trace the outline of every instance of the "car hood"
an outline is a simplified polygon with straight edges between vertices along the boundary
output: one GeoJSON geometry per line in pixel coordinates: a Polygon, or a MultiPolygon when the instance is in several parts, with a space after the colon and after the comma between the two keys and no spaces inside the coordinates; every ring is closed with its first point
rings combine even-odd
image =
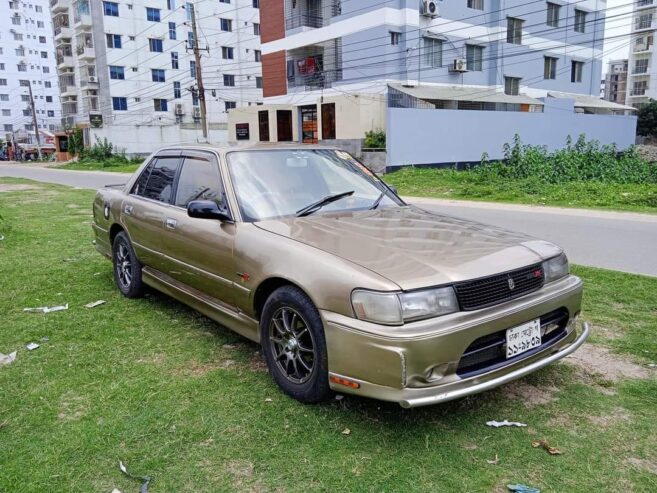
{"type": "Polygon", "coordinates": [[[298,241],[348,260],[379,274],[406,290],[477,278],[511,270],[539,262],[562,252],[557,246],[525,235],[478,223],[429,212],[413,206],[383,208],[371,211],[266,220],[254,224],[262,229],[298,241]]]}

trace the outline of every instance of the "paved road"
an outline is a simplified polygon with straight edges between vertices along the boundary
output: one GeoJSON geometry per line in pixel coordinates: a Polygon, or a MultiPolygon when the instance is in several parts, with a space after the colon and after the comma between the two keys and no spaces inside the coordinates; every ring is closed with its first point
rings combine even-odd
{"type": "Polygon", "coordinates": [[[87,188],[96,189],[111,184],[125,183],[130,176],[130,174],[97,171],[78,171],[39,167],[35,165],[27,164],[7,164],[0,162],[0,176],[17,177],[58,184],[66,185],[78,188],[87,188]]]}
{"type": "MultiPolygon", "coordinates": [[[[509,229],[519,231],[554,242],[565,249],[573,263],[643,274],[657,276],[657,215],[527,206],[411,198],[409,201],[427,209],[464,218],[497,225],[509,229]]],[[[13,176],[83,188],[97,188],[107,184],[124,183],[130,175],[116,173],[61,170],[5,164],[0,164],[0,176],[13,176]]]]}

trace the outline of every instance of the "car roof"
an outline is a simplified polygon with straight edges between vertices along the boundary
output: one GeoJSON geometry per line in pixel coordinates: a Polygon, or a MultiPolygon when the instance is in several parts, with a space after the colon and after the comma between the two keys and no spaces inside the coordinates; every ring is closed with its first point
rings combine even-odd
{"type": "Polygon", "coordinates": [[[219,143],[215,144],[211,143],[201,143],[179,144],[162,147],[155,152],[170,150],[210,150],[224,154],[233,151],[242,151],[247,150],[251,151],[274,150],[301,150],[328,149],[335,150],[339,148],[325,145],[314,144],[262,142],[263,143],[219,143]]]}

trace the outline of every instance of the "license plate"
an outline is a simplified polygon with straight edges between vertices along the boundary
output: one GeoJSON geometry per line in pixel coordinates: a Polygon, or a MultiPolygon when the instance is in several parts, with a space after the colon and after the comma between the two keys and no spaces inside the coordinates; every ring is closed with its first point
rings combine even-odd
{"type": "Polygon", "coordinates": [[[540,319],[536,319],[522,325],[512,328],[506,330],[506,359],[516,356],[541,345],[540,323],[540,319]]]}

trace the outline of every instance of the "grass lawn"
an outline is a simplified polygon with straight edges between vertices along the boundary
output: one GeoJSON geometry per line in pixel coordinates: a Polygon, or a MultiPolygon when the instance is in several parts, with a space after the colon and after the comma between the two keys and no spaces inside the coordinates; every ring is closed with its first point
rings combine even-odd
{"type": "Polygon", "coordinates": [[[585,317],[593,323],[595,335],[589,348],[607,347],[610,351],[601,374],[562,362],[506,387],[440,406],[405,411],[396,405],[349,397],[322,405],[303,405],[281,394],[267,373],[256,346],[167,297],[154,293],[139,301],[121,298],[113,283],[110,263],[94,251],[90,227],[93,192],[18,180],[0,180],[0,274],[0,353],[19,352],[15,363],[0,367],[0,492],[37,492],[138,491],[139,485],[121,475],[117,465],[121,459],[132,473],[152,476],[151,492],[257,491],[380,491],[501,492],[507,483],[525,483],[549,492],[584,492],[657,491],[657,371],[646,366],[657,359],[657,279],[580,267],[573,269],[586,280],[585,317]],[[69,303],[69,310],[48,314],[24,313],[23,307],[50,306],[69,303]],[[484,425],[489,419],[522,421],[529,427],[492,429],[484,425]],[[533,440],[545,439],[564,453],[556,457],[530,445],[533,440]],[[108,302],[90,310],[82,305],[101,299],[108,302]],[[606,365],[622,368],[621,376],[606,373],[606,365]],[[42,347],[28,352],[24,345],[34,340],[42,347]]]}
{"type": "Polygon", "coordinates": [[[590,182],[574,182],[559,184],[544,183],[537,180],[510,180],[478,181],[469,171],[459,172],[447,169],[417,168],[410,168],[393,172],[385,175],[386,182],[397,187],[401,195],[410,196],[517,203],[525,204],[624,210],[657,213],[657,184],[617,184],[590,182]]]}

